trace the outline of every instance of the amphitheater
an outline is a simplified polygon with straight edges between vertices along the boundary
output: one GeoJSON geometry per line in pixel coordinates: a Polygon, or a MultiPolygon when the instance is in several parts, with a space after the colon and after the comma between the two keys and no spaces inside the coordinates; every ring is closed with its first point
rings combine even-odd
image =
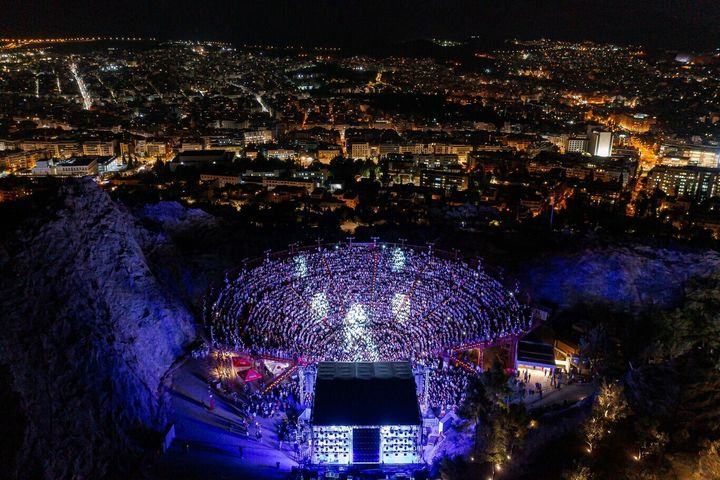
{"type": "Polygon", "coordinates": [[[501,342],[505,339],[518,337],[530,327],[529,309],[518,301],[516,292],[509,290],[484,270],[480,262],[468,262],[453,254],[424,247],[376,243],[343,243],[331,245],[321,245],[268,254],[264,258],[249,262],[228,277],[206,306],[205,319],[211,340],[215,346],[286,358],[303,359],[307,361],[369,361],[416,360],[441,355],[445,352],[501,342]]]}

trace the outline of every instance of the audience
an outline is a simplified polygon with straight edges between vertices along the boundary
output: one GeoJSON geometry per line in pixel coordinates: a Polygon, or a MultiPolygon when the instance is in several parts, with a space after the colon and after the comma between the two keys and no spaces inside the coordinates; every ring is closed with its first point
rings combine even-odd
{"type": "Polygon", "coordinates": [[[355,245],[305,251],[285,258],[268,258],[255,268],[243,269],[234,280],[227,279],[215,302],[208,306],[206,318],[211,339],[214,344],[258,354],[268,354],[311,361],[327,360],[344,361],[415,360],[436,357],[452,347],[518,334],[529,327],[528,311],[500,283],[486,274],[481,267],[474,268],[459,260],[442,258],[432,253],[405,248],[364,245],[355,245]]]}

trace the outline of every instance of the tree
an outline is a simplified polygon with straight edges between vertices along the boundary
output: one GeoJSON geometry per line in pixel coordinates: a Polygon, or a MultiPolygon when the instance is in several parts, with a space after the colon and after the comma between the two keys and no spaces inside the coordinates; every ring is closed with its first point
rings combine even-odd
{"type": "Polygon", "coordinates": [[[635,429],[638,441],[638,446],[637,451],[633,456],[634,460],[639,461],[645,459],[662,455],[669,440],[669,436],[659,428],[659,423],[656,418],[643,417],[635,421],[635,429]]]}
{"type": "Polygon", "coordinates": [[[485,459],[494,467],[501,467],[506,461],[509,454],[508,446],[510,442],[510,433],[506,427],[505,423],[499,415],[498,418],[494,418],[490,428],[487,444],[485,450],[485,459]]]}
{"type": "Polygon", "coordinates": [[[492,416],[487,445],[485,449],[485,459],[492,464],[494,469],[498,470],[507,462],[512,459],[512,455],[515,447],[519,445],[524,439],[527,432],[528,419],[525,411],[525,407],[524,403],[515,403],[505,406],[501,406],[498,412],[492,416]]]}
{"type": "Polygon", "coordinates": [[[709,442],[704,450],[700,454],[697,467],[693,473],[692,480],[715,480],[720,479],[720,439],[713,442],[709,442]]]}
{"type": "Polygon", "coordinates": [[[674,358],[684,354],[695,348],[703,349],[715,364],[716,368],[720,369],[720,317],[717,313],[720,309],[720,276],[716,275],[695,286],[687,296],[685,304],[680,308],[665,316],[665,335],[663,341],[668,356],[674,358]]]}
{"type": "Polygon", "coordinates": [[[527,419],[524,403],[510,403],[509,399],[512,391],[509,384],[510,377],[504,370],[501,362],[495,361],[490,369],[478,377],[471,379],[466,392],[464,401],[459,412],[461,416],[473,420],[475,425],[475,447],[477,451],[479,437],[484,439],[483,458],[493,467],[493,473],[511,458],[513,449],[523,440],[527,431],[527,419]]]}
{"type": "Polygon", "coordinates": [[[563,474],[563,480],[592,480],[593,476],[590,470],[587,466],[577,465],[573,470],[567,471],[563,474]]]}
{"type": "Polygon", "coordinates": [[[588,363],[588,365],[593,374],[600,370],[607,359],[610,351],[610,342],[605,328],[602,324],[598,324],[587,332],[581,339],[579,345],[581,358],[588,363]]]}
{"type": "Polygon", "coordinates": [[[586,448],[587,452],[591,454],[599,442],[601,442],[607,435],[611,433],[610,427],[618,421],[626,417],[629,413],[629,407],[624,394],[624,390],[622,386],[616,383],[604,383],[602,384],[593,404],[591,413],[589,418],[583,426],[583,435],[585,439],[586,448]]]}
{"type": "Polygon", "coordinates": [[[474,449],[477,450],[479,437],[481,436],[481,425],[488,425],[493,403],[489,399],[483,378],[478,376],[470,378],[465,394],[465,398],[458,412],[461,417],[471,420],[474,425],[474,449]]]}
{"type": "Polygon", "coordinates": [[[508,456],[511,456],[515,447],[519,445],[524,439],[527,434],[529,421],[524,403],[513,403],[509,405],[506,415],[504,417],[505,423],[505,427],[509,434],[508,451],[508,456]]]}
{"type": "Polygon", "coordinates": [[[507,405],[507,401],[512,392],[509,382],[510,380],[510,375],[506,372],[502,363],[496,358],[493,363],[490,369],[482,374],[482,380],[485,386],[486,391],[490,397],[491,401],[499,406],[503,405],[507,405]]]}
{"type": "Polygon", "coordinates": [[[626,395],[633,406],[633,410],[640,416],[651,418],[658,423],[660,429],[668,434],[673,449],[692,450],[701,448],[700,441],[705,438],[716,439],[720,434],[720,372],[715,368],[708,350],[694,349],[685,355],[664,361],[640,366],[634,369],[625,376],[626,395]]]}

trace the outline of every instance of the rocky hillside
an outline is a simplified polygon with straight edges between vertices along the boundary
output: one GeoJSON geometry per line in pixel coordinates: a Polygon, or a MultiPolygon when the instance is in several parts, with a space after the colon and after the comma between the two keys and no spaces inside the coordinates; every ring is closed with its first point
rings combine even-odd
{"type": "Polygon", "coordinates": [[[155,432],[165,427],[164,408],[166,399],[163,386],[168,370],[195,336],[194,319],[179,297],[155,272],[146,252],[159,234],[146,231],[135,218],[89,180],[64,182],[57,193],[51,194],[41,216],[19,224],[5,239],[0,258],[0,363],[10,368],[13,391],[20,397],[20,407],[27,420],[15,467],[0,466],[0,477],[33,478],[128,478],[134,476],[144,446],[155,445],[155,432]]]}
{"type": "Polygon", "coordinates": [[[602,303],[620,310],[634,311],[650,307],[666,309],[677,306],[684,296],[684,286],[688,280],[708,277],[720,268],[720,255],[715,251],[699,252],[682,252],[675,250],[633,245],[617,245],[598,248],[587,248],[571,254],[552,254],[530,265],[525,271],[518,275],[521,286],[530,292],[535,300],[549,300],[562,309],[571,310],[581,304],[602,303]]]}
{"type": "Polygon", "coordinates": [[[210,285],[223,278],[225,271],[236,266],[238,261],[232,254],[238,248],[233,243],[227,227],[222,221],[200,209],[185,207],[175,201],[162,201],[155,204],[148,204],[133,212],[143,227],[143,247],[157,277],[176,295],[181,297],[189,304],[199,309],[210,285]]]}

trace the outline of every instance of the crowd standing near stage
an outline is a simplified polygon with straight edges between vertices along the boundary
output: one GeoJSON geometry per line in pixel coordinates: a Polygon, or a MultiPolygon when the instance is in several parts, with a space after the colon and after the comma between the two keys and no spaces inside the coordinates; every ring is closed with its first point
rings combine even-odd
{"type": "Polygon", "coordinates": [[[440,415],[451,411],[455,411],[462,403],[468,384],[470,378],[472,374],[458,367],[451,365],[444,365],[440,359],[431,364],[426,370],[425,374],[429,376],[428,383],[428,406],[438,409],[440,415]]]}
{"type": "Polygon", "coordinates": [[[434,357],[450,348],[475,342],[490,341],[521,333],[529,328],[530,320],[527,309],[517,301],[515,293],[506,289],[479,266],[473,267],[458,259],[441,257],[429,251],[393,246],[359,244],[320,248],[278,258],[267,257],[258,267],[242,269],[234,279],[227,278],[215,301],[207,306],[206,319],[213,344],[260,354],[269,354],[289,358],[304,358],[309,360],[360,361],[414,360],[434,357]]]}
{"type": "Polygon", "coordinates": [[[287,382],[276,387],[263,394],[261,391],[250,391],[247,395],[248,404],[246,408],[246,412],[249,416],[253,417],[272,418],[276,413],[285,411],[297,401],[296,395],[292,395],[296,386],[295,382],[287,382]]]}

